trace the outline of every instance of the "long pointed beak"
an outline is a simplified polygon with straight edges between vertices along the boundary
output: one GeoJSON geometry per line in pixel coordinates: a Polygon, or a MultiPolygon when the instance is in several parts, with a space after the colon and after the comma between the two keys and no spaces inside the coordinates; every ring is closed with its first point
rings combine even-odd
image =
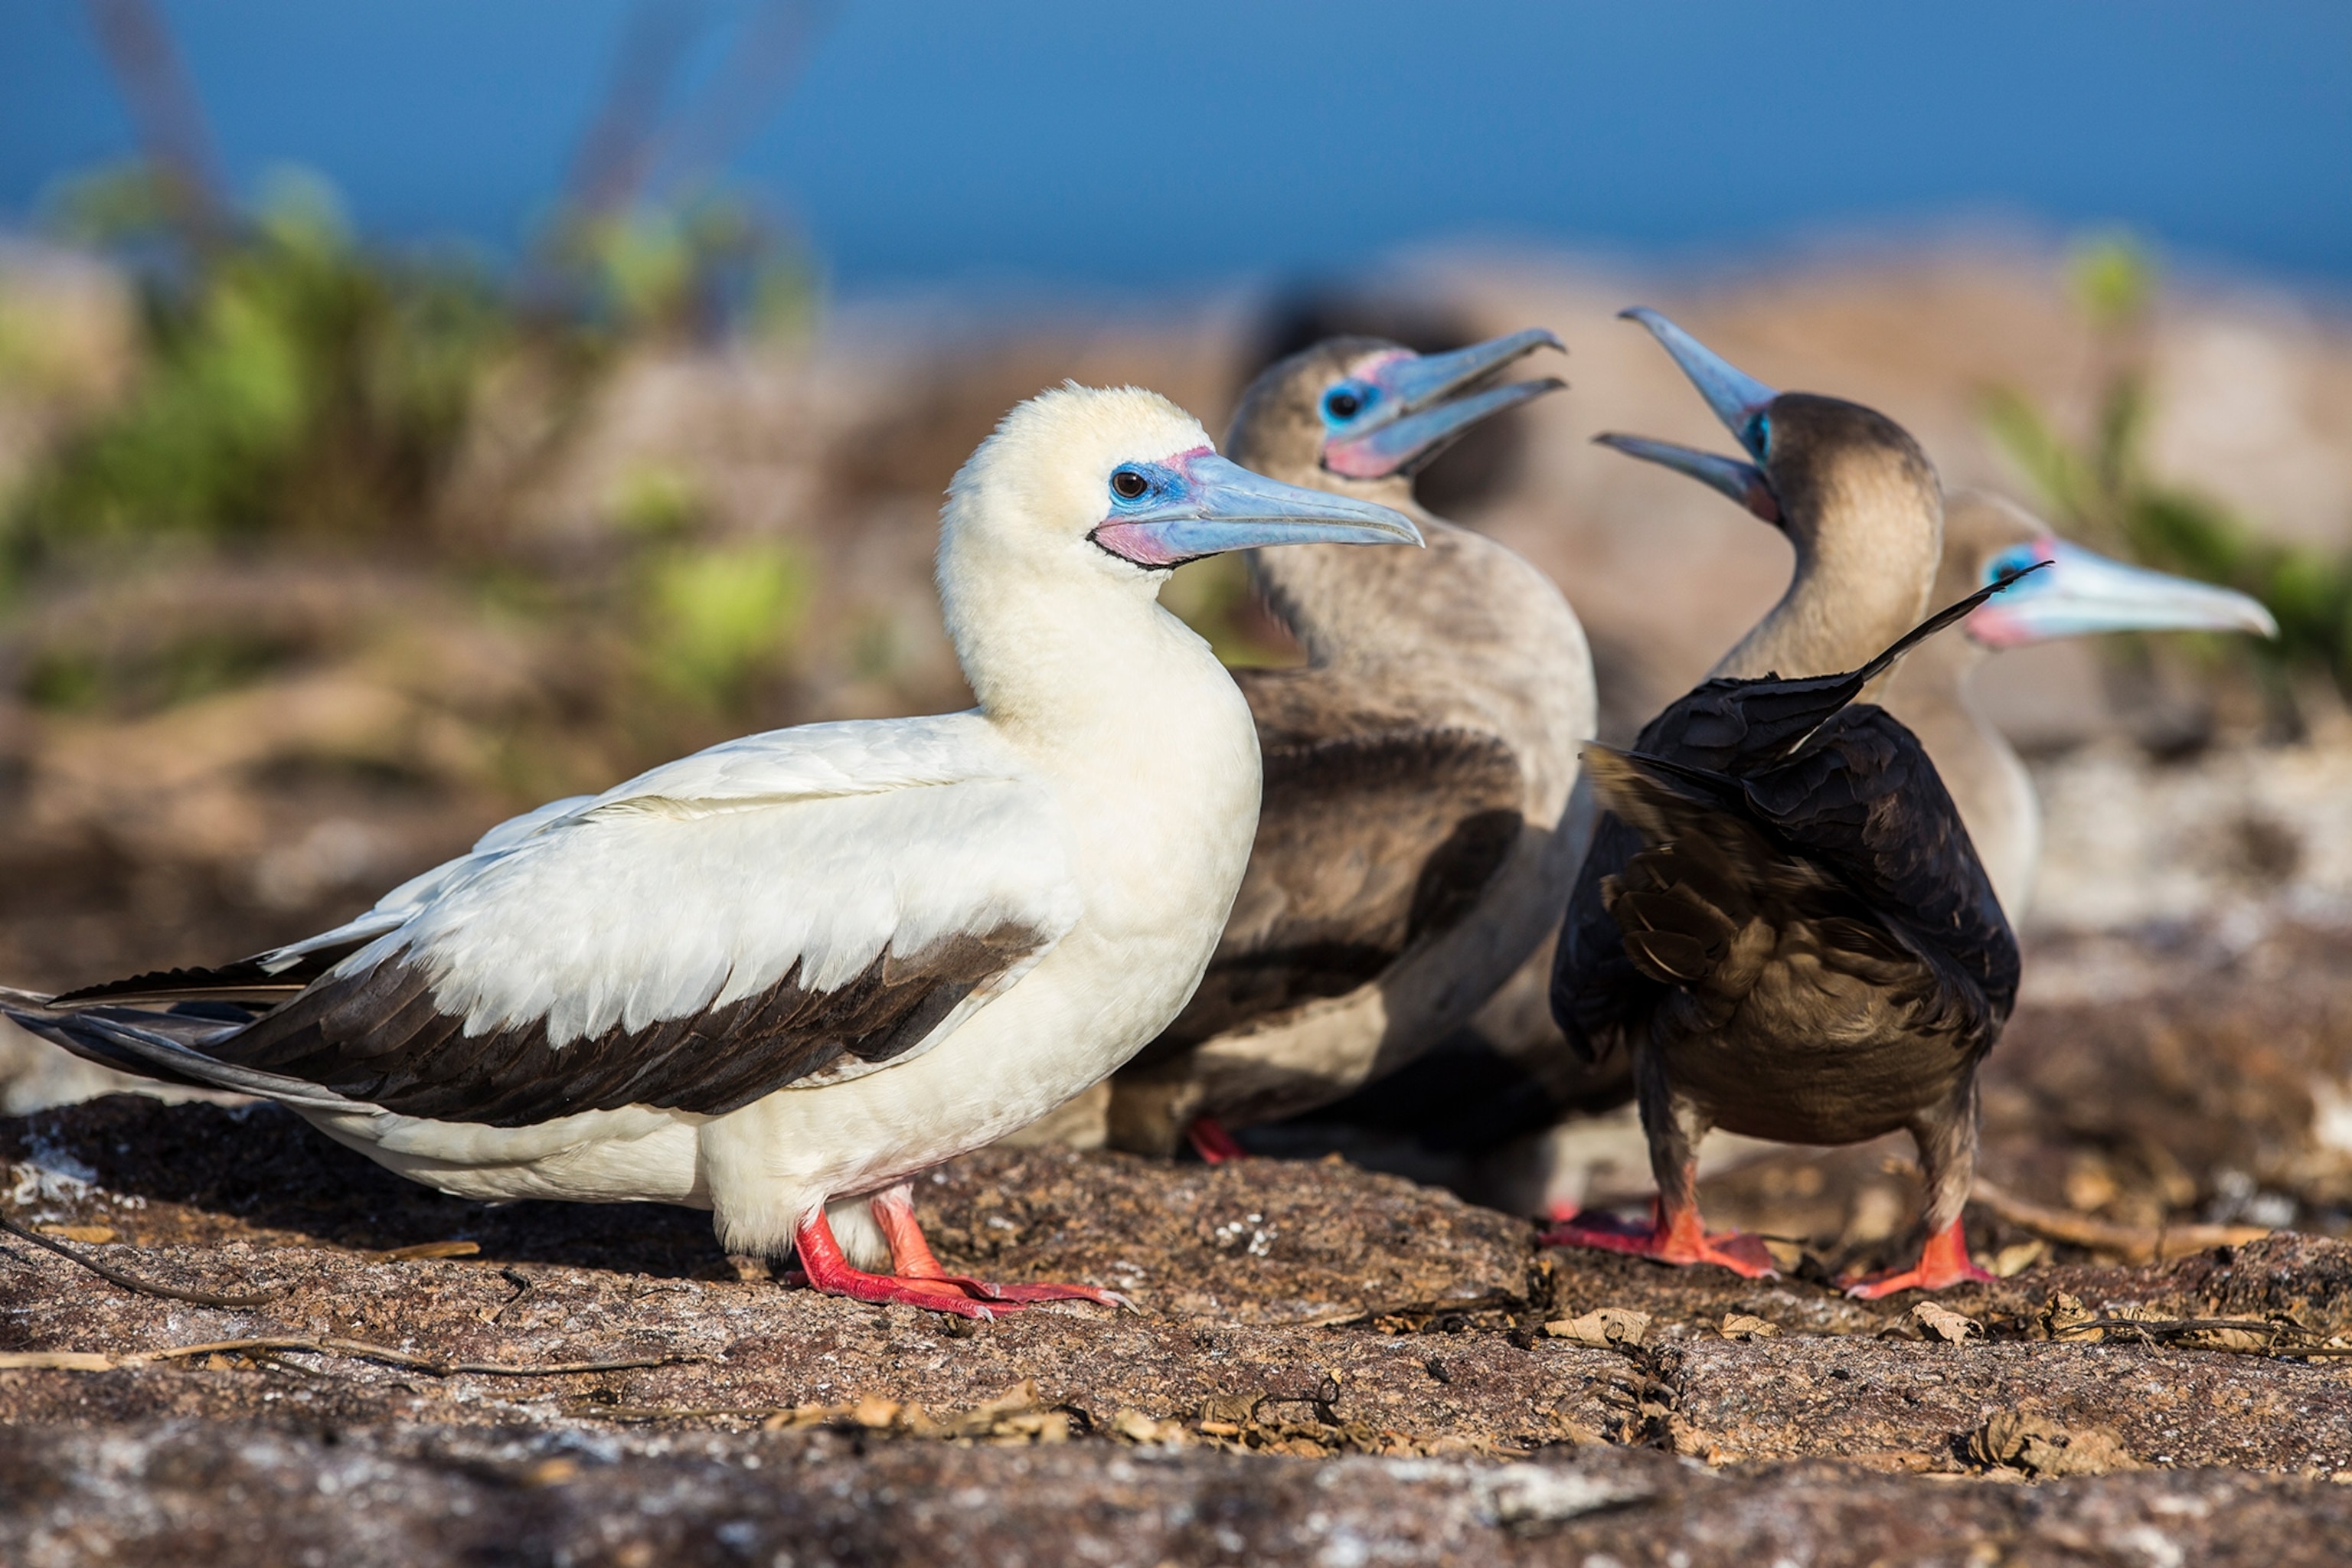
{"type": "Polygon", "coordinates": [[[1996,648],[2100,632],[2177,630],[2242,631],[2274,638],[2279,631],[2271,613],[2255,599],[2236,591],[2118,563],[2083,547],[2046,539],[2035,550],[2053,565],[1987,603],[1968,618],[1967,630],[1976,639],[1996,648]]]}
{"type": "Polygon", "coordinates": [[[1654,335],[1708,403],[1717,416],[1760,462],[1766,454],[1755,449],[1749,438],[1754,416],[1779,395],[1776,390],[1739,371],[1656,310],[1637,306],[1620,312],[1620,318],[1641,322],[1654,335]]]}
{"type": "Polygon", "coordinates": [[[1156,569],[1231,551],[1296,543],[1423,544],[1421,531],[1408,517],[1387,507],[1267,479],[1215,454],[1203,452],[1181,458],[1179,465],[1188,482],[1181,494],[1151,507],[1121,512],[1097,525],[1090,536],[1099,546],[1139,565],[1156,569]]]}
{"type": "Polygon", "coordinates": [[[1729,497],[1761,520],[1778,526],[1782,519],[1779,504],[1763,472],[1750,463],[1674,444],[1643,437],[1607,433],[1593,437],[1597,443],[1694,478],[1729,497]]]}
{"type": "Polygon", "coordinates": [[[1528,329],[1445,353],[1428,355],[1401,354],[1376,366],[1366,377],[1388,394],[1360,427],[1326,443],[1322,465],[1331,472],[1356,479],[1377,479],[1417,469],[1480,421],[1567,385],[1556,377],[1501,385],[1484,385],[1508,365],[1543,347],[1567,352],[1558,336],[1547,329],[1528,329]]]}

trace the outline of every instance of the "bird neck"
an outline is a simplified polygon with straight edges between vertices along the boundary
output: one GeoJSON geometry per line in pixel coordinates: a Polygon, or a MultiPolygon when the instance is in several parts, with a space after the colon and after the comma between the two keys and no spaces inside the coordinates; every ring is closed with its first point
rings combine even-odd
{"type": "Polygon", "coordinates": [[[1709,672],[1715,678],[1752,679],[1770,675],[1797,679],[1859,668],[1924,619],[1941,551],[1941,510],[1936,496],[1898,491],[1890,494],[1846,497],[1814,519],[1793,520],[1787,530],[1797,557],[1790,585],[1779,602],[1709,672]]]}

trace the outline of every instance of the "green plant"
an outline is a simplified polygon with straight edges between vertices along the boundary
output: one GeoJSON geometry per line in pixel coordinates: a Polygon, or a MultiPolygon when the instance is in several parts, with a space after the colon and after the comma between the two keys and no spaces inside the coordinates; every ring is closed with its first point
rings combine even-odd
{"type": "Polygon", "coordinates": [[[654,553],[646,573],[646,617],[642,648],[646,669],[657,686],[709,711],[726,711],[740,708],[761,674],[778,664],[797,626],[808,593],[808,573],[799,554],[779,542],[751,541],[723,545],[672,547],[654,553]]]}
{"type": "Polygon", "coordinates": [[[131,170],[96,176],[68,194],[61,225],[72,237],[115,245],[148,259],[142,280],[143,369],[125,402],[65,443],[23,489],[6,520],[11,553],[19,566],[87,542],[173,532],[216,538],[275,534],[368,539],[412,526],[429,507],[457,453],[483,373],[512,340],[510,322],[487,277],[456,260],[391,258],[358,246],[324,184],[299,174],[276,180],[248,223],[201,247],[173,231],[151,176],[131,170]]]}
{"type": "MultiPolygon", "coordinates": [[[[2250,647],[2274,674],[2281,663],[2322,668],[2345,690],[2352,692],[2352,558],[2265,540],[2227,504],[2153,473],[2145,446],[2153,408],[2144,344],[2147,317],[2159,275],[2149,252],[2128,237],[2105,235],[2079,246],[2070,258],[2069,279],[2075,300],[2093,325],[2104,372],[2088,438],[2071,440],[2031,398],[2014,389],[1998,388],[1987,397],[1985,413],[1991,434],[2035,488],[2065,531],[2142,563],[2237,588],[2261,600],[2279,622],[2277,644],[2250,647]]],[[[2273,695],[2284,701],[2284,689],[2272,680],[2273,695]]]]}

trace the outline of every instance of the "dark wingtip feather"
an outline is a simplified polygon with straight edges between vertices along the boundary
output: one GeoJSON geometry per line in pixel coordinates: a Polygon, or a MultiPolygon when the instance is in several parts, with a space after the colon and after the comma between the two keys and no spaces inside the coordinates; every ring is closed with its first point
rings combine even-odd
{"type": "MultiPolygon", "coordinates": [[[[2054,563],[2042,560],[2000,578],[1929,616],[1859,668],[1843,678],[1834,688],[1838,700],[1832,712],[1853,701],[1870,683],[1889,669],[1917,645],[1962,620],[1990,599],[2031,574],[2054,563]]],[[[1825,712],[1821,721],[1780,748],[1777,755],[1782,759],[1792,757],[1818,731],[1830,715],[1825,712]]]]}
{"type": "Polygon", "coordinates": [[[1917,644],[1967,617],[1993,595],[2003,591],[2028,575],[2053,564],[2052,561],[2042,561],[2003,576],[1931,616],[1849,677],[1857,690],[1882,674],[1917,644]]]}
{"type": "Polygon", "coordinates": [[[296,973],[272,976],[249,959],[215,968],[180,968],[146,973],[62,993],[50,999],[51,1006],[77,1006],[98,1002],[138,1002],[155,1003],[194,1001],[278,1000],[302,990],[309,981],[296,973]]]}

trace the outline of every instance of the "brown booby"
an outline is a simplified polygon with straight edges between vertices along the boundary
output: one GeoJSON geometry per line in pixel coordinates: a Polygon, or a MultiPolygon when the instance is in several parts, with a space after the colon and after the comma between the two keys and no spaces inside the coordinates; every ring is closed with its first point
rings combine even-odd
{"type": "Polygon", "coordinates": [[[1255,826],[1261,774],[1252,712],[1206,644],[1156,602],[1171,567],[1217,552],[1294,542],[1417,542],[1413,522],[1384,506],[1266,479],[1215,454],[1198,423],[1153,393],[1069,386],[1016,406],[956,476],[942,514],[937,577],[946,624],[979,706],[951,716],[809,725],[730,741],[592,796],[559,801],[495,828],[468,854],[410,881],[349,925],[223,968],[150,975],[54,997],[0,991],[9,1016],[82,1056],[143,1075],[269,1097],[401,1174],[469,1199],[656,1200],[708,1207],[730,1250],[797,1258],[810,1284],[832,1293],[980,1317],[1044,1299],[1118,1300],[1091,1285],[998,1286],[944,1274],[914,1224],[911,1177],[1027,1123],[1103,1078],[1167,1026],[1193,991],[1240,885],[1255,826]]]}
{"type": "Polygon", "coordinates": [[[2012,923],[2022,919],[2030,903],[2042,846],[2042,808],[2024,764],[1971,696],[1971,678],[1987,658],[2002,648],[2099,632],[2181,630],[2239,631],[2275,637],[2277,625],[2260,602],[2234,591],[2116,563],[2057,537],[2045,523],[2004,499],[1964,489],[1946,498],[1944,557],[1933,596],[1937,604],[1951,601],[2037,560],[2052,564],[1968,617],[1956,636],[1936,638],[1909,656],[1888,683],[1881,700],[1924,744],[1968,826],[1970,838],[2012,923]]]}
{"type": "Polygon", "coordinates": [[[1633,1232],[1582,1215],[1549,1232],[1549,1241],[1636,1252],[1675,1263],[1716,1262],[1754,1277],[1772,1270],[1755,1237],[1706,1236],[1693,1187],[1696,1143],[1713,1126],[1778,1142],[1843,1144],[1908,1129],[1921,1151],[1928,1238],[1918,1266],[1856,1284],[1865,1296],[1987,1278],[1969,1258],[1958,1219],[1973,1175],[1977,1069],[2012,1007],[2020,966],[2014,938],[1949,795],[1916,738],[1877,705],[1857,700],[1913,643],[1981,603],[1982,594],[1897,638],[1888,623],[1916,616],[1941,559],[1942,495],[1933,467],[1909,434],[1877,412],[1839,399],[1775,391],[1747,377],[1654,312],[1631,312],[1660,338],[1754,460],[1742,462],[1640,438],[1603,437],[1606,443],[1706,479],[1783,529],[1797,553],[1790,589],[1705,682],[1646,725],[1629,752],[1587,748],[1587,766],[1605,814],[1571,897],[1556,952],[1551,1010],[1572,1047],[1591,1062],[1621,1050],[1628,1056],[1659,1195],[1652,1226],[1633,1232]]]}
{"type": "Polygon", "coordinates": [[[1267,368],[1243,395],[1227,442],[1237,461],[1292,482],[1390,506],[1416,517],[1430,551],[1409,573],[1390,570],[1381,552],[1313,549],[1258,553],[1249,563],[1255,589],[1307,651],[1304,667],[1236,671],[1258,727],[1266,775],[1259,826],[1242,890],[1200,990],[1172,1026],[1113,1079],[1109,1138],[1120,1148],[1167,1153],[1187,1134],[1212,1158],[1236,1152],[1221,1129],[1291,1116],[1332,1101],[1404,1063],[1461,1025],[1549,934],[1572,878],[1578,838],[1559,828],[1596,710],[1590,653],[1577,617],[1549,578],[1501,544],[1429,515],[1412,499],[1413,474],[1472,424],[1561,386],[1556,379],[1496,383],[1505,368],[1558,338],[1533,329],[1447,353],[1422,355],[1372,338],[1333,338],[1267,368]]]}

